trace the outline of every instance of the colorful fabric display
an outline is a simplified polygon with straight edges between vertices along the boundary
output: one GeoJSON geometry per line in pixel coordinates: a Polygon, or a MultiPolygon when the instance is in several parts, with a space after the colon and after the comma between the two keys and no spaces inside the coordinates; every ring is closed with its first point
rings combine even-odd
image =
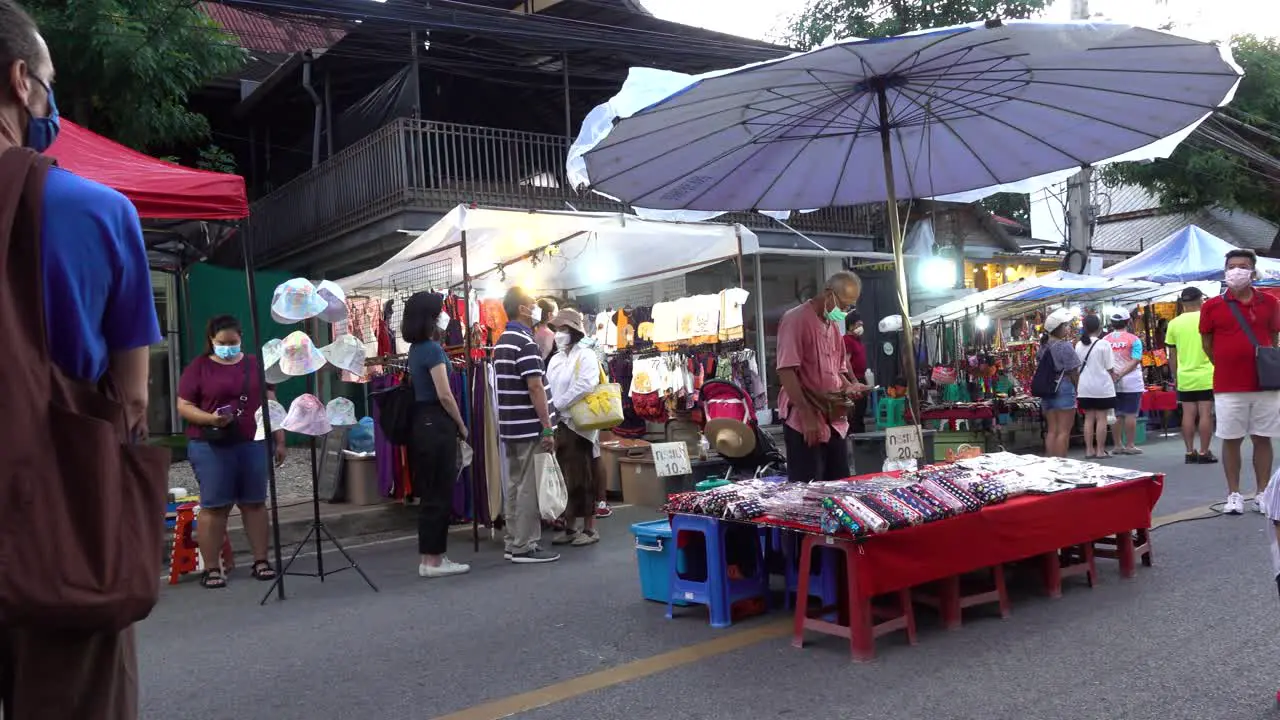
{"type": "Polygon", "coordinates": [[[840,526],[854,536],[865,534],[865,530],[855,517],[847,511],[840,499],[833,497],[823,498],[822,505],[828,516],[833,517],[839,522],[840,526]]]}
{"type": "Polygon", "coordinates": [[[979,481],[970,486],[970,491],[980,500],[986,505],[994,504],[1002,502],[1008,499],[1008,490],[1000,480],[988,479],[979,481]]]}
{"type": "Polygon", "coordinates": [[[862,524],[871,533],[882,533],[890,529],[890,523],[853,495],[842,498],[842,506],[862,524]]]}
{"type": "Polygon", "coordinates": [[[937,482],[933,480],[925,480],[918,484],[921,489],[927,492],[937,501],[956,514],[964,513],[968,511],[964,502],[937,482]]]}

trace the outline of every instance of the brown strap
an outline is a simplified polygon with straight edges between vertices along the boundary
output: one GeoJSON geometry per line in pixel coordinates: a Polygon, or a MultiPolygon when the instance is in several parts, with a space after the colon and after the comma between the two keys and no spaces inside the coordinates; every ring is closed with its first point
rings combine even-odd
{"type": "Polygon", "coordinates": [[[5,263],[2,274],[9,286],[7,294],[23,311],[18,313],[17,324],[36,356],[35,360],[43,364],[51,362],[47,337],[41,256],[42,214],[45,182],[53,160],[26,148],[13,147],[0,154],[0,228],[8,228],[8,233],[0,231],[0,261],[5,263]]]}

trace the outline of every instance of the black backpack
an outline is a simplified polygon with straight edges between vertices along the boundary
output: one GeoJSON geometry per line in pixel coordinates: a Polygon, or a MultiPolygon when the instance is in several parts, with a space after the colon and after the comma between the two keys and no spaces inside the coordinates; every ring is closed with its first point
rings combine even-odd
{"type": "Polygon", "coordinates": [[[1061,377],[1049,347],[1046,343],[1041,355],[1035,372],[1031,381],[1031,395],[1040,398],[1047,398],[1054,397],[1057,393],[1061,377]]]}
{"type": "Polygon", "coordinates": [[[379,411],[377,422],[387,437],[394,445],[408,446],[412,438],[413,412],[416,399],[412,383],[407,379],[398,385],[385,391],[374,394],[374,399],[379,411]]]}

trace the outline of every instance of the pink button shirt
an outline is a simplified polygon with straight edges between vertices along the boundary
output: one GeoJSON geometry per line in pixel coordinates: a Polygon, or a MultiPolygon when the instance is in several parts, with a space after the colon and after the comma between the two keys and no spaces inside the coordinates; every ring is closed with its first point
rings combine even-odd
{"type": "MultiPolygon", "coordinates": [[[[840,390],[844,385],[842,374],[847,366],[847,357],[841,335],[836,325],[819,317],[807,302],[789,311],[783,316],[778,329],[776,367],[780,370],[790,368],[797,371],[801,385],[808,390],[819,395],[840,390]]],[[[803,432],[799,411],[792,413],[792,406],[785,389],[779,391],[778,402],[781,416],[790,428],[803,432]]],[[[821,431],[821,442],[830,441],[830,428],[834,429],[843,439],[849,431],[847,416],[828,418],[830,426],[823,424],[821,431]]]]}

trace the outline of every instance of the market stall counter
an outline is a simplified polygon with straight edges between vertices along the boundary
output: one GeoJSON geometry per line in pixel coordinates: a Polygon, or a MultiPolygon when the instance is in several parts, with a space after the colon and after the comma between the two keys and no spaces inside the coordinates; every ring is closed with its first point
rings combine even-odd
{"type": "MultiPolygon", "coordinates": [[[[1132,577],[1139,557],[1149,565],[1152,551],[1149,534],[1152,509],[1162,493],[1163,476],[1069,460],[997,453],[948,465],[930,466],[914,472],[862,476],[838,483],[802,484],[754,481],[712,491],[672,496],[666,508],[675,515],[717,516],[715,521],[801,534],[793,645],[802,646],[806,630],[848,638],[855,660],[873,658],[875,636],[903,629],[915,643],[914,603],[921,602],[937,606],[946,627],[958,627],[962,607],[998,602],[1003,615],[1009,612],[1002,565],[1027,559],[1039,561],[1046,595],[1059,597],[1063,575],[1084,574],[1093,583],[1095,555],[1116,558],[1123,577],[1132,577]],[[808,606],[815,551],[841,553],[844,571],[835,603],[824,597],[823,608],[808,606]],[[959,577],[982,570],[991,570],[995,587],[969,595],[961,595],[959,577]],[[887,610],[871,602],[881,596],[891,596],[887,610]],[[837,623],[823,618],[837,613],[837,623]]],[[[672,579],[678,577],[675,552],[668,563],[672,579]]],[[[727,578],[734,573],[724,570],[710,575],[727,578]]]]}

